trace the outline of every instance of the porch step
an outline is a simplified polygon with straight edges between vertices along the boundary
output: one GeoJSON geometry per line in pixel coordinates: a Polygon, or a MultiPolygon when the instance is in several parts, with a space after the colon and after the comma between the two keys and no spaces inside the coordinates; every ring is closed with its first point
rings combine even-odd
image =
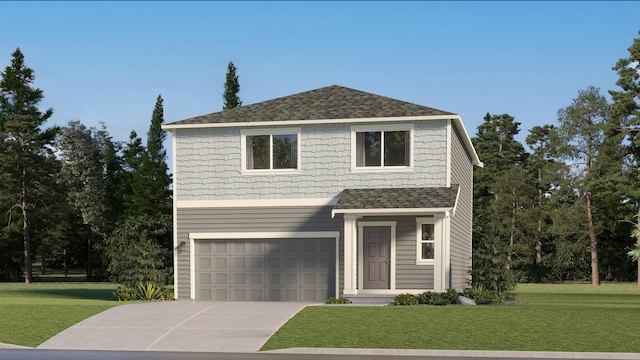
{"type": "Polygon", "coordinates": [[[348,295],[344,297],[350,300],[351,304],[358,305],[388,305],[393,303],[395,295],[348,295]]]}

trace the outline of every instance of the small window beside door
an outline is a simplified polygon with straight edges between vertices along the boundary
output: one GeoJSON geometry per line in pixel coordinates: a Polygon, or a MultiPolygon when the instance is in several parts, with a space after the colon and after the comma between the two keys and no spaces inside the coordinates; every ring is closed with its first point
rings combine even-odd
{"type": "Polygon", "coordinates": [[[435,223],[433,218],[418,218],[417,221],[416,237],[417,235],[416,260],[416,264],[421,265],[425,265],[434,264],[436,249],[435,223]]]}

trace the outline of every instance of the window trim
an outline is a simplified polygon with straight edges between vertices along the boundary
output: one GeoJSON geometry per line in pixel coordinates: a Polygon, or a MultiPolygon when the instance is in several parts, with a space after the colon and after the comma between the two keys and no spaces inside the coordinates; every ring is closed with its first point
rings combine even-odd
{"type": "Polygon", "coordinates": [[[425,217],[421,218],[416,218],[416,265],[435,265],[436,257],[438,257],[441,244],[441,241],[437,241],[441,238],[441,229],[440,222],[436,221],[435,217],[425,217]],[[422,259],[422,247],[421,249],[422,241],[422,225],[426,224],[432,224],[434,228],[434,235],[433,233],[434,241],[434,259],[422,259]]]}
{"type": "Polygon", "coordinates": [[[274,128],[272,129],[243,129],[240,131],[241,137],[240,141],[241,151],[241,175],[276,175],[301,174],[301,128],[274,128]],[[273,135],[291,135],[295,134],[297,138],[297,168],[293,169],[273,169],[273,135]],[[270,138],[271,153],[270,162],[270,169],[247,169],[246,155],[247,157],[246,140],[247,136],[259,136],[262,135],[268,135],[270,138]]]}
{"type": "Polygon", "coordinates": [[[355,125],[351,126],[351,172],[414,172],[414,155],[415,151],[414,130],[414,124],[383,124],[361,125],[355,125]],[[381,166],[371,166],[357,167],[357,142],[356,138],[358,132],[381,132],[381,138],[384,138],[384,131],[408,131],[410,144],[409,149],[409,166],[384,166],[384,159],[381,159],[381,166]]]}

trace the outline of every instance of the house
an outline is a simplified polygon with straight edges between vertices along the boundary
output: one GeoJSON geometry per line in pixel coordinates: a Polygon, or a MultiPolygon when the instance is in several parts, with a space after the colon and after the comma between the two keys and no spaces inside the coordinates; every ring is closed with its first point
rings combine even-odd
{"type": "Polygon", "coordinates": [[[463,289],[467,286],[471,261],[473,165],[482,166],[459,115],[340,86],[322,88],[167,124],[162,127],[172,133],[173,158],[175,295],[177,299],[237,301],[324,301],[330,297],[351,297],[439,291],[449,288],[463,289]]]}

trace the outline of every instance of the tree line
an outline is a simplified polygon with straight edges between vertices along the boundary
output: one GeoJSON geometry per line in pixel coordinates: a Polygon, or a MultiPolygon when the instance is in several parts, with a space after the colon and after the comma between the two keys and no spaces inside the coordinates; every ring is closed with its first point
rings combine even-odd
{"type": "Polygon", "coordinates": [[[474,170],[473,282],[498,290],[509,290],[517,282],[587,280],[598,286],[602,280],[623,281],[637,280],[640,286],[638,255],[640,251],[640,38],[636,38],[629,49],[629,56],[618,61],[612,69],[618,74],[617,90],[610,90],[611,102],[596,88],[591,86],[580,91],[570,104],[559,110],[556,123],[531,128],[523,144],[516,140],[521,124],[508,114],[487,114],[472,140],[480,159],[487,165],[474,170]]]}
{"type": "MultiPolygon", "coordinates": [[[[0,215],[0,281],[32,281],[36,270],[43,275],[51,268],[58,268],[66,275],[70,269],[86,269],[86,280],[91,281],[110,280],[129,285],[137,281],[150,281],[161,286],[172,281],[172,212],[171,175],[168,171],[165,146],[166,132],[160,128],[164,121],[163,98],[158,95],[151,117],[146,143],[132,130],[127,141],[114,140],[103,123],[100,128],[88,127],[77,120],[69,121],[66,126],[45,127],[54,109],[41,110],[38,105],[44,98],[44,91],[34,86],[35,72],[25,64],[23,52],[18,48],[12,54],[11,62],[0,75],[0,215]],[[39,264],[39,269],[33,269],[33,264],[39,264]]],[[[241,105],[235,67],[230,61],[225,88],[225,109],[241,105]]]]}
{"type": "MultiPolygon", "coordinates": [[[[619,60],[612,68],[618,74],[617,90],[609,90],[611,102],[595,86],[580,90],[574,100],[558,111],[556,123],[531,128],[523,144],[516,140],[521,124],[508,114],[487,114],[472,141],[485,167],[474,169],[474,212],[472,274],[473,284],[500,291],[511,289],[518,282],[586,280],[597,286],[602,280],[621,281],[637,280],[639,285],[640,227],[640,37],[633,40],[628,57],[619,60]]],[[[78,120],[70,121],[67,126],[43,128],[54,111],[38,109],[44,92],[33,86],[35,75],[25,64],[22,52],[18,48],[0,78],[0,208],[4,221],[0,226],[0,281],[24,279],[27,283],[33,280],[32,264],[39,264],[41,274],[49,267],[86,268],[88,280],[111,280],[123,283],[138,278],[166,284],[172,280],[172,221],[171,177],[166,162],[165,133],[160,127],[163,122],[163,98],[158,96],[152,114],[146,144],[133,130],[126,142],[112,140],[104,123],[100,129],[85,126],[78,120]]],[[[223,112],[241,105],[236,67],[229,62],[223,96],[223,112]]]]}

